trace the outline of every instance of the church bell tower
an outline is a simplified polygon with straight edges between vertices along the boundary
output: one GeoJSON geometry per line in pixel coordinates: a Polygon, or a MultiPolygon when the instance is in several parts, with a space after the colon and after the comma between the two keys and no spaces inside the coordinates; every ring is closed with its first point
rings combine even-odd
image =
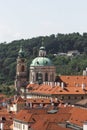
{"type": "Polygon", "coordinates": [[[24,93],[27,83],[27,69],[25,57],[25,54],[22,46],[21,46],[19,51],[18,54],[17,62],[16,71],[16,75],[15,86],[17,94],[17,95],[21,95],[22,93],[21,89],[22,89],[24,93]]]}

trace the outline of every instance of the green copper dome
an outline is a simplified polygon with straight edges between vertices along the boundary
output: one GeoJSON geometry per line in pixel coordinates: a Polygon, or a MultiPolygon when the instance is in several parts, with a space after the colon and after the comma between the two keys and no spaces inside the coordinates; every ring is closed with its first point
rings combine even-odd
{"type": "Polygon", "coordinates": [[[32,61],[32,62],[30,66],[52,66],[53,65],[52,61],[48,58],[44,57],[38,57],[36,58],[32,61]]]}

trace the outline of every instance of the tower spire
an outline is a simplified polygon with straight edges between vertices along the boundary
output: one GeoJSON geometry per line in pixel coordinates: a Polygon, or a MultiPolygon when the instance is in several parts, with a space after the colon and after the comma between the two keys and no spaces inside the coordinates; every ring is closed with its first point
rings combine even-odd
{"type": "Polygon", "coordinates": [[[41,42],[42,45],[39,50],[39,56],[41,57],[45,57],[46,55],[46,51],[44,45],[44,38],[42,38],[42,44],[41,42]]]}
{"type": "Polygon", "coordinates": [[[42,36],[42,46],[44,46],[44,38],[42,36]]]}
{"type": "MultiPolygon", "coordinates": [[[[23,48],[22,45],[21,45],[19,50],[17,59],[16,72],[15,86],[15,90],[16,89],[18,95],[22,94],[21,93],[21,89],[24,89],[24,92],[26,87],[27,81],[27,68],[26,61],[23,48]]],[[[23,93],[24,95],[26,94],[24,93],[23,93]]]]}
{"type": "Polygon", "coordinates": [[[20,49],[18,53],[18,55],[20,58],[24,58],[24,53],[23,46],[21,44],[20,49]]]}

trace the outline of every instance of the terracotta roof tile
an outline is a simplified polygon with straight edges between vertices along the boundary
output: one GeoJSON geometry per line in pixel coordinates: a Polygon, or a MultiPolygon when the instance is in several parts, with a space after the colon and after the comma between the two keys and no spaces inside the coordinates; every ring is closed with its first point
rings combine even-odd
{"type": "Polygon", "coordinates": [[[32,93],[43,94],[49,95],[54,94],[54,95],[57,94],[61,94],[59,95],[64,94],[75,94],[80,95],[78,94],[82,95],[80,94],[84,95],[82,94],[87,94],[87,77],[85,76],[60,76],[61,81],[64,83],[64,88],[63,88],[60,86],[55,86],[55,84],[52,88],[52,86],[42,84],[42,85],[33,84],[33,88],[31,83],[30,85],[29,83],[29,85],[28,89],[31,85],[32,90],[31,88],[31,92],[29,89],[30,94],[32,91],[32,93]]]}
{"type": "Polygon", "coordinates": [[[16,103],[24,103],[25,101],[23,98],[19,97],[13,102],[16,103]]]}
{"type": "Polygon", "coordinates": [[[31,118],[32,114],[31,112],[30,114],[28,110],[21,110],[21,112],[20,110],[18,114],[17,112],[17,116],[16,114],[15,119],[20,120],[24,122],[29,122],[31,118]]]}
{"type": "Polygon", "coordinates": [[[81,126],[83,126],[83,122],[87,121],[87,109],[81,108],[73,107],[70,112],[71,112],[71,116],[69,120],[71,123],[81,126]]]}

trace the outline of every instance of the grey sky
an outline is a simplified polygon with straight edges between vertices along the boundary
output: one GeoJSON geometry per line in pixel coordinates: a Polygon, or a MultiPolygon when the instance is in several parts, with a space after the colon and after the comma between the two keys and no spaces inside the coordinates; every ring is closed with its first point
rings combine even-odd
{"type": "Polygon", "coordinates": [[[67,33],[78,32],[80,33],[87,32],[87,0],[0,0],[0,43],[5,41],[9,42],[13,40],[20,39],[25,39],[43,35],[48,35],[60,33],[67,33]]]}

